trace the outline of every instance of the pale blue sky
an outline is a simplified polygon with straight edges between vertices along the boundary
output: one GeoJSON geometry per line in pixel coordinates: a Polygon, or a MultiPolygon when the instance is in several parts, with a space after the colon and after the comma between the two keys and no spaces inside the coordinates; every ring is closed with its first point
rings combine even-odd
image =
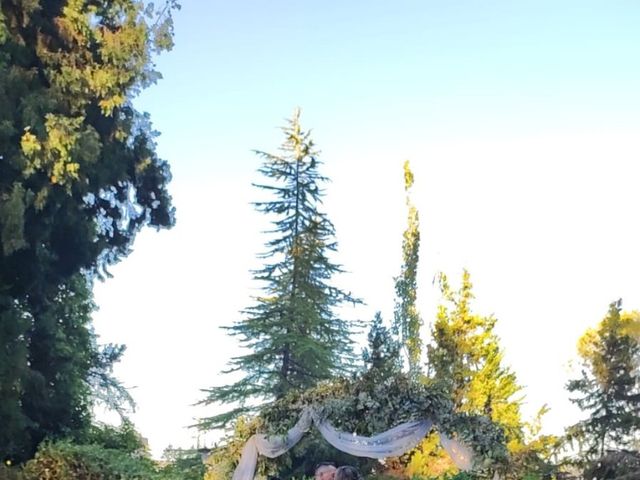
{"type": "Polygon", "coordinates": [[[476,288],[478,312],[496,315],[507,357],[525,388],[527,414],[549,402],[548,430],[557,432],[578,414],[568,405],[563,386],[569,375],[567,365],[580,334],[605,314],[609,302],[622,296],[626,308],[640,308],[638,199],[640,142],[640,3],[636,1],[570,1],[262,2],[185,0],[176,20],[176,48],[156,62],[165,79],[142,95],[136,104],[148,112],[160,133],[158,152],[171,163],[178,224],[172,231],[142,233],[131,256],[113,269],[115,277],[97,286],[96,326],[104,341],[127,343],[129,349],[117,372],[133,390],[140,409],[134,418],[157,455],[169,443],[188,446],[194,434],[182,428],[203,412],[188,406],[200,398],[198,390],[222,381],[217,375],[235,346],[217,327],[233,322],[250,302],[250,269],[261,266],[254,256],[262,250],[264,220],[248,205],[258,195],[250,188],[260,162],[251,149],[275,150],[281,140],[278,128],[297,105],[303,108],[302,123],[313,130],[324,161],[323,172],[331,178],[324,207],[337,228],[341,262],[351,272],[338,280],[368,303],[354,314],[368,320],[378,308],[390,319],[393,299],[393,277],[399,270],[401,236],[405,220],[401,162],[410,158],[416,174],[415,201],[421,212],[423,238],[420,277],[420,305],[426,324],[432,320],[438,296],[430,281],[437,270],[445,270],[455,283],[463,266],[470,269],[476,288]]]}

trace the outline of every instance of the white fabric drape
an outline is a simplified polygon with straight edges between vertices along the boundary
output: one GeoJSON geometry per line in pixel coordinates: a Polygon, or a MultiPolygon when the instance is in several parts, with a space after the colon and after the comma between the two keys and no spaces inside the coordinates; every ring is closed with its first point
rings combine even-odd
{"type": "Polygon", "coordinates": [[[281,455],[298,443],[302,436],[310,427],[312,420],[312,413],[310,409],[305,409],[295,426],[284,436],[274,436],[268,437],[263,434],[258,434],[254,435],[248,440],[243,449],[240,461],[234,472],[233,480],[251,480],[254,478],[258,455],[259,454],[272,458],[281,455]]]}
{"type": "MultiPolygon", "coordinates": [[[[233,480],[253,480],[259,454],[272,458],[282,455],[296,444],[310,427],[313,419],[316,426],[326,441],[338,449],[355,456],[373,458],[382,458],[399,456],[413,449],[427,434],[433,425],[431,420],[425,420],[406,422],[387,431],[370,437],[361,436],[336,430],[327,420],[320,420],[314,417],[313,412],[309,409],[305,409],[296,425],[285,435],[268,437],[263,434],[255,434],[248,440],[243,449],[240,461],[233,475],[233,480]]],[[[471,450],[459,442],[440,433],[441,444],[459,468],[466,471],[472,467],[473,457],[471,450]]]]}
{"type": "Polygon", "coordinates": [[[431,420],[423,420],[404,423],[382,433],[370,437],[366,437],[338,431],[327,421],[316,423],[318,429],[328,443],[340,450],[355,456],[373,458],[382,458],[398,456],[414,448],[426,435],[431,428],[432,424],[431,420]]]}
{"type": "Polygon", "coordinates": [[[443,433],[439,433],[440,441],[441,445],[451,458],[459,469],[464,470],[470,470],[473,465],[473,452],[469,447],[454,439],[452,439],[443,433]]]}

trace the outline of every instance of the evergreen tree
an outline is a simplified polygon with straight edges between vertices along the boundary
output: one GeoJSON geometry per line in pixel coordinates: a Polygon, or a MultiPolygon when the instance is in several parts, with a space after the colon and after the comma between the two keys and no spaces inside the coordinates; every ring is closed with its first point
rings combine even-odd
{"type": "Polygon", "coordinates": [[[15,298],[29,292],[30,297],[38,297],[47,286],[63,282],[82,269],[90,270],[113,263],[126,254],[135,235],[144,225],[164,227],[173,225],[173,210],[167,188],[170,177],[168,164],[156,156],[153,132],[147,115],[136,111],[130,102],[138,92],[159,77],[151,61],[152,52],[171,47],[170,8],[165,8],[162,18],[134,0],[31,1],[2,1],[0,12],[0,291],[15,298]]]}
{"type": "Polygon", "coordinates": [[[317,171],[320,164],[310,133],[301,129],[298,109],[284,130],[285,138],[280,154],[255,152],[265,160],[259,171],[270,181],[257,187],[271,194],[274,198],[256,203],[257,210],[273,217],[273,237],[266,243],[267,251],[260,257],[268,261],[263,268],[254,272],[255,279],[263,284],[264,295],[255,298],[255,303],[244,311],[245,317],[227,329],[251,352],[231,360],[228,372],[243,372],[245,377],[233,384],[209,389],[203,404],[239,402],[239,406],[228,412],[201,420],[200,428],[220,428],[241,413],[253,409],[245,403],[250,400],[256,402],[282,397],[291,390],[300,391],[347,370],[351,356],[350,323],[336,315],[335,309],[345,301],[354,302],[354,298],[330,284],[331,278],[342,269],[330,260],[329,254],[336,250],[334,227],[326,215],[319,210],[323,194],[321,185],[328,180],[317,171]]]}
{"type": "Polygon", "coordinates": [[[28,420],[22,409],[21,400],[23,388],[22,383],[29,371],[28,358],[28,346],[24,339],[29,328],[30,320],[25,313],[23,308],[15,301],[11,301],[7,296],[0,295],[0,359],[0,426],[0,463],[8,459],[15,460],[20,452],[27,451],[26,440],[22,434],[26,428],[28,420]]]}
{"type": "Polygon", "coordinates": [[[589,417],[568,429],[568,437],[579,441],[585,449],[584,453],[587,459],[601,458],[609,448],[614,449],[632,445],[640,439],[640,375],[638,371],[640,364],[640,343],[632,332],[640,317],[637,312],[631,313],[621,313],[621,300],[611,303],[608,314],[595,329],[590,329],[579,339],[578,350],[582,365],[580,378],[572,380],[567,384],[568,391],[575,395],[571,400],[582,410],[589,413],[589,417]]]}
{"type": "Polygon", "coordinates": [[[156,155],[153,131],[147,115],[134,110],[131,99],[160,76],[153,68],[151,54],[171,47],[171,9],[177,5],[172,0],[158,11],[132,0],[98,0],[0,1],[0,342],[0,397],[0,459],[23,460],[32,454],[39,439],[70,434],[87,423],[94,380],[108,375],[110,360],[117,360],[119,347],[111,352],[98,348],[88,322],[93,303],[86,282],[126,255],[137,233],[143,226],[171,227],[174,214],[167,188],[170,177],[168,165],[156,155]]]}
{"type": "Polygon", "coordinates": [[[400,354],[400,346],[390,330],[383,325],[381,313],[377,311],[371,324],[368,336],[368,346],[363,353],[363,359],[368,371],[378,379],[384,380],[402,371],[402,366],[400,354]]]}
{"type": "Polygon", "coordinates": [[[422,325],[422,321],[416,305],[417,285],[416,281],[419,258],[420,236],[418,211],[411,201],[410,194],[414,181],[414,177],[408,161],[404,162],[404,173],[406,200],[408,211],[408,221],[407,228],[403,234],[402,251],[403,263],[400,274],[395,280],[395,288],[396,298],[394,312],[394,330],[399,337],[408,359],[409,371],[416,376],[420,371],[420,360],[422,349],[422,341],[420,335],[420,329],[422,325]]]}
{"type": "MultiPolygon", "coordinates": [[[[0,451],[5,460],[22,461],[32,456],[37,445],[45,438],[82,437],[89,427],[91,420],[91,406],[98,401],[123,413],[125,408],[134,406],[128,393],[111,374],[113,365],[123,353],[124,347],[112,345],[99,346],[91,325],[91,316],[95,308],[90,281],[79,274],[59,286],[55,294],[48,298],[38,310],[28,310],[17,305],[7,311],[20,315],[13,323],[14,328],[21,328],[23,332],[16,341],[14,332],[1,340],[8,340],[6,352],[20,354],[2,360],[0,371],[0,395],[4,401],[0,403],[0,418],[8,420],[0,435],[0,451]]],[[[3,327],[11,326],[11,322],[2,322],[3,327]]]]}
{"type": "Polygon", "coordinates": [[[461,289],[456,292],[452,291],[444,274],[440,274],[440,287],[445,303],[439,306],[437,317],[432,330],[433,342],[428,348],[430,374],[434,381],[440,383],[451,393],[455,406],[458,411],[488,416],[504,429],[509,448],[512,452],[521,446],[523,441],[522,422],[520,412],[520,401],[515,396],[521,389],[516,380],[515,374],[508,368],[502,365],[503,357],[498,338],[494,331],[496,319],[492,317],[485,317],[472,313],[471,304],[473,297],[469,273],[464,270],[461,289]]]}

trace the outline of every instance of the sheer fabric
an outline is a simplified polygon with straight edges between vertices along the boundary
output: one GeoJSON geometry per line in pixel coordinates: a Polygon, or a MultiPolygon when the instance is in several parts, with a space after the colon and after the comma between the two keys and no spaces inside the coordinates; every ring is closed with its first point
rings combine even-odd
{"type": "Polygon", "coordinates": [[[254,478],[258,455],[261,454],[270,458],[274,458],[284,453],[294,446],[301,439],[303,435],[310,427],[312,420],[312,413],[310,409],[305,409],[295,426],[284,436],[274,436],[268,437],[263,434],[252,435],[243,448],[240,461],[234,472],[232,480],[251,480],[254,478]]]}
{"type": "MultiPolygon", "coordinates": [[[[399,456],[415,448],[431,429],[433,425],[432,421],[428,419],[403,423],[385,432],[369,437],[361,436],[337,430],[326,420],[315,419],[313,413],[310,409],[305,409],[296,425],[283,436],[267,436],[263,434],[255,434],[248,440],[243,449],[241,458],[232,478],[236,480],[253,480],[258,457],[258,454],[273,458],[283,454],[295,445],[309,429],[313,421],[325,440],[338,449],[355,456],[373,458],[382,458],[399,456]]],[[[440,433],[441,444],[459,468],[466,471],[472,467],[473,457],[471,450],[463,444],[440,433]]]]}
{"type": "Polygon", "coordinates": [[[439,433],[441,445],[451,458],[459,469],[464,470],[470,470],[473,465],[473,452],[469,447],[458,441],[450,438],[443,433],[439,433]]]}
{"type": "Polygon", "coordinates": [[[382,458],[398,456],[414,448],[426,435],[431,428],[432,422],[427,420],[408,422],[397,426],[385,432],[370,437],[366,437],[336,430],[327,420],[315,424],[326,441],[340,450],[355,456],[373,458],[382,458]]]}

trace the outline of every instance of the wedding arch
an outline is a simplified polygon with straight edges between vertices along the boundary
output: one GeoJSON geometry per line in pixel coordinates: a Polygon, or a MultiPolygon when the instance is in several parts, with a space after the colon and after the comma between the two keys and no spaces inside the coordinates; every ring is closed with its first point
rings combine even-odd
{"type": "MultiPolygon", "coordinates": [[[[326,418],[321,418],[313,408],[307,407],[303,411],[297,423],[284,435],[268,436],[264,434],[255,434],[249,438],[242,451],[241,458],[233,474],[233,480],[253,480],[259,454],[271,458],[280,456],[296,445],[310,428],[313,423],[325,440],[336,448],[353,456],[373,458],[379,459],[399,456],[415,448],[435,425],[431,419],[416,420],[403,423],[381,433],[367,437],[337,430],[326,418]]],[[[473,464],[473,454],[470,448],[458,441],[450,438],[443,432],[439,432],[441,444],[460,470],[469,470],[473,464]]]]}
{"type": "Polygon", "coordinates": [[[352,456],[379,459],[400,456],[412,450],[433,430],[437,431],[442,446],[460,470],[468,470],[482,462],[493,461],[506,455],[502,431],[486,417],[455,412],[450,397],[433,385],[426,385],[402,373],[384,376],[366,373],[354,378],[333,380],[306,391],[292,394],[263,407],[249,431],[232,443],[232,450],[226,453],[222,452],[217,456],[227,462],[235,458],[238,463],[233,465],[233,480],[253,480],[259,456],[274,459],[288,452],[313,428],[333,447],[352,456]]]}

